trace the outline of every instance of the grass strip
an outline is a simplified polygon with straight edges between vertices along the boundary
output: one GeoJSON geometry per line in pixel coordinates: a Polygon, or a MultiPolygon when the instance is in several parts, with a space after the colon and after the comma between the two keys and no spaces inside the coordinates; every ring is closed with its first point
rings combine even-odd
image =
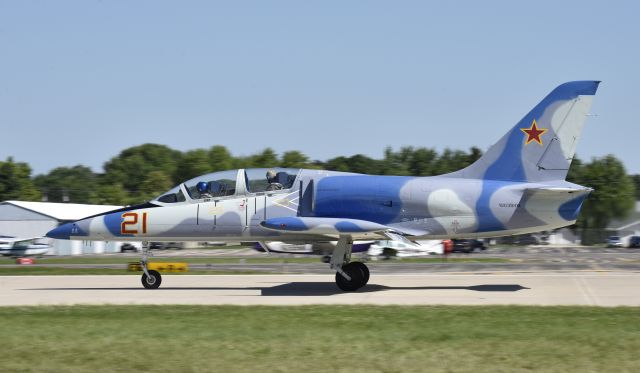
{"type": "Polygon", "coordinates": [[[487,307],[453,306],[313,306],[291,307],[189,306],[70,306],[66,307],[0,307],[0,338],[3,342],[3,357],[0,361],[0,371],[13,372],[47,371],[58,372],[166,371],[267,372],[528,372],[634,372],[640,367],[640,308],[550,307],[497,306],[487,307]]]}

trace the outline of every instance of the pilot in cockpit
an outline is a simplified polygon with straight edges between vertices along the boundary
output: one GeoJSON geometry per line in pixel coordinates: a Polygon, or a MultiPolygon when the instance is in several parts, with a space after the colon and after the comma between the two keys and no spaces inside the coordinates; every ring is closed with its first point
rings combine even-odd
{"type": "Polygon", "coordinates": [[[285,187],[280,183],[278,181],[276,172],[271,169],[267,171],[266,176],[267,182],[268,184],[266,188],[266,191],[270,191],[279,190],[283,189],[285,187]]]}
{"type": "Polygon", "coordinates": [[[211,198],[213,197],[209,190],[209,184],[206,182],[202,181],[197,183],[196,187],[200,195],[200,198],[211,198]]]}

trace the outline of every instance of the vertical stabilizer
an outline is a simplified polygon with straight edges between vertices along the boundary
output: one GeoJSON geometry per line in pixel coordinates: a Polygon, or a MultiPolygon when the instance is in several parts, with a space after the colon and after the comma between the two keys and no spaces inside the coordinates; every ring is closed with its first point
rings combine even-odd
{"type": "Polygon", "coordinates": [[[575,81],[562,84],[556,88],[548,95],[480,158],[477,162],[462,170],[448,176],[481,179],[515,181],[527,181],[564,180],[575,153],[578,141],[591,106],[592,101],[600,81],[575,81]]]}

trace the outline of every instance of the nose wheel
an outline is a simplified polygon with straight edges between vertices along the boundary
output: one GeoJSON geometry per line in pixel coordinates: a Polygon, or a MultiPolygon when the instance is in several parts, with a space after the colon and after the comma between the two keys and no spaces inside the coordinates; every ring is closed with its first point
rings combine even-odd
{"type": "Polygon", "coordinates": [[[142,242],[142,257],[140,262],[143,272],[141,280],[143,287],[147,289],[157,289],[161,285],[162,279],[161,274],[157,271],[148,269],[148,263],[149,247],[148,242],[142,242]]]}
{"type": "Polygon", "coordinates": [[[147,289],[156,289],[161,285],[162,279],[161,275],[158,271],[152,270],[147,270],[147,273],[143,273],[141,280],[143,286],[147,289]]]}

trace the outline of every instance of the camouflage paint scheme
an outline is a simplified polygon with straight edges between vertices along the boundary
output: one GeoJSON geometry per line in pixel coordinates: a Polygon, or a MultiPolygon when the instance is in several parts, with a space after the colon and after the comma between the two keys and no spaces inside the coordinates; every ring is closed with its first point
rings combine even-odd
{"type": "MultiPolygon", "coordinates": [[[[238,241],[304,243],[334,241],[346,235],[353,240],[391,239],[478,238],[528,233],[558,228],[575,223],[583,202],[591,189],[564,181],[599,81],[577,81],[563,84],[556,88],[495,144],[475,163],[465,169],[445,175],[430,177],[381,176],[314,170],[288,170],[293,181],[289,189],[251,193],[247,187],[246,170],[237,170],[234,196],[192,199],[186,186],[198,178],[174,188],[174,193],[183,193],[185,201],[168,203],[156,199],[141,206],[133,206],[62,225],[48,233],[49,237],[61,239],[104,240],[155,241],[238,241]]],[[[263,169],[249,172],[267,172],[263,169]]]]}

